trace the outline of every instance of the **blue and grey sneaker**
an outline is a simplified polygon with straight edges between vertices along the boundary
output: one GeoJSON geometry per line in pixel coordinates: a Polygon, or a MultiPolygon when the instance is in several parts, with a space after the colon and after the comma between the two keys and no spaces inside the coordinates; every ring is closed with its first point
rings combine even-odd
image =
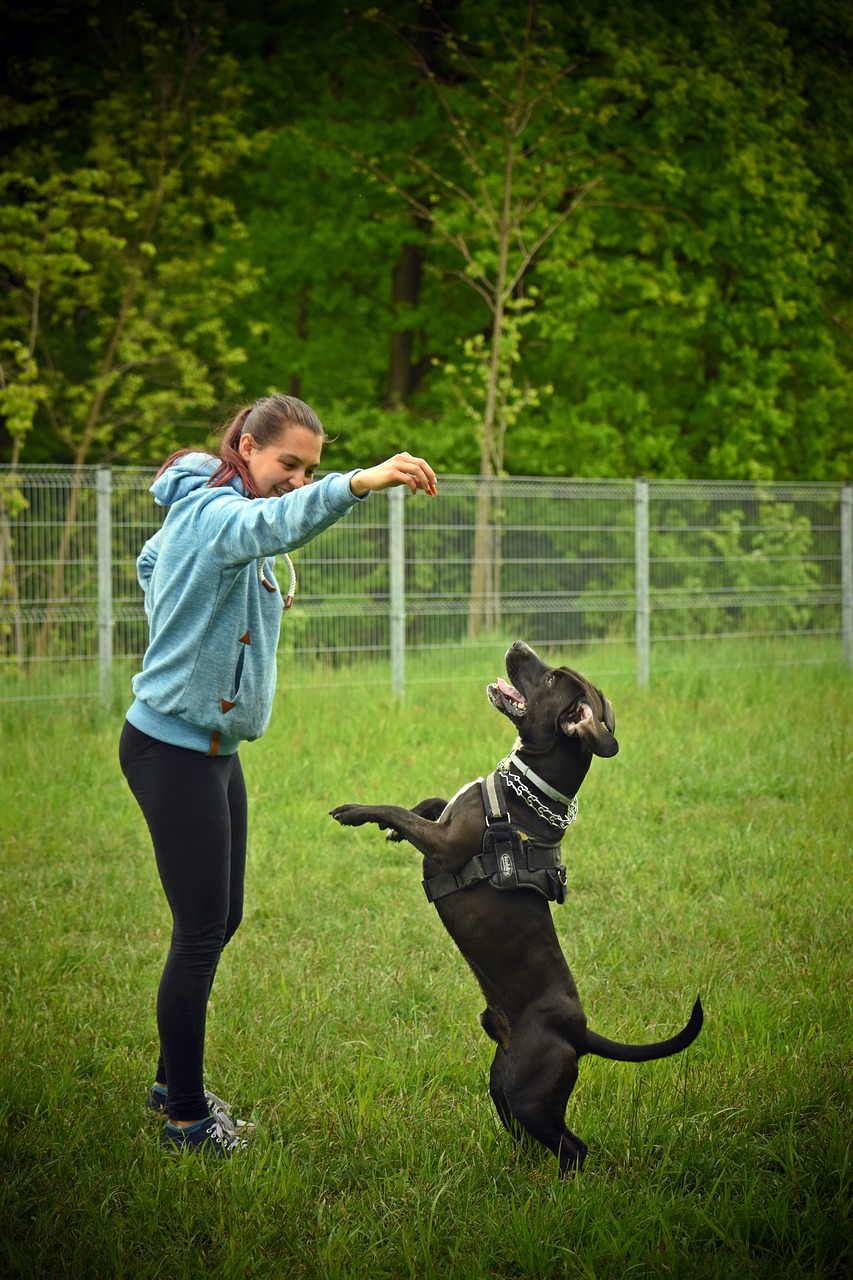
{"type": "MultiPolygon", "coordinates": [[[[210,1113],[232,1137],[248,1138],[254,1134],[255,1124],[233,1117],[231,1105],[206,1090],[205,1097],[210,1113]]],[[[148,1092],[145,1105],[148,1110],[161,1114],[166,1114],[168,1109],[168,1094],[157,1085],[153,1085],[148,1092]]]]}
{"type": "Polygon", "coordinates": [[[152,1085],[147,1094],[145,1103],[146,1109],[153,1112],[165,1114],[167,1110],[168,1098],[168,1092],[156,1085],[152,1085]]]}
{"type": "Polygon", "coordinates": [[[223,1127],[219,1120],[212,1115],[186,1129],[167,1123],[162,1136],[162,1142],[165,1147],[177,1153],[191,1152],[223,1159],[230,1157],[234,1152],[245,1150],[248,1143],[223,1127]]]}

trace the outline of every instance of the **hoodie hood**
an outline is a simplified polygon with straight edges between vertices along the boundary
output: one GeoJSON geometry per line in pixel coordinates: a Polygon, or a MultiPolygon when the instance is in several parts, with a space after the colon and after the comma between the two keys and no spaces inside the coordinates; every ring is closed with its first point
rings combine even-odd
{"type": "MultiPolygon", "coordinates": [[[[164,473],[155,480],[150,489],[158,505],[168,507],[207,485],[210,478],[220,465],[220,459],[201,452],[192,452],[182,456],[172,463],[164,473]]],[[[244,496],[244,488],[238,476],[229,483],[239,493],[244,496]]]]}

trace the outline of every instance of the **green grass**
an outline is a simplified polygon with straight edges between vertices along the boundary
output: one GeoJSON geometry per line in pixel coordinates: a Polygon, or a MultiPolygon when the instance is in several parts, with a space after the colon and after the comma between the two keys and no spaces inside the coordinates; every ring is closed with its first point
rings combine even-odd
{"type": "MultiPolygon", "coordinates": [[[[490,1044],[477,1025],[480,993],[419,887],[419,859],[408,846],[386,846],[375,828],[344,831],[325,815],[340,801],[414,802],[484,773],[510,746],[507,723],[488,708],[479,682],[412,688],[403,709],[374,688],[340,682],[320,693],[282,692],[268,737],[243,750],[252,816],[246,919],[220,966],[208,1028],[208,1085],[258,1120],[252,1151],[222,1167],[165,1156],[141,1106],[156,1058],[154,999],[169,928],[144,825],[117,767],[120,720],[82,705],[4,713],[1,729],[2,930],[0,934],[0,1275],[26,1277],[471,1277],[843,1277],[851,1271],[850,816],[853,682],[840,666],[706,672],[687,666],[638,691],[628,669],[606,679],[617,713],[618,758],[595,762],[563,850],[571,885],[568,905],[555,909],[555,922],[593,1027],[614,1038],[648,1040],[677,1030],[701,991],[707,1022],[698,1042],[681,1057],[637,1067],[584,1058],[567,1121],[591,1146],[584,1173],[561,1183],[546,1151],[517,1149],[499,1126],[486,1093],[490,1044]]],[[[608,664],[593,654],[576,662],[594,679],[608,664]]]]}

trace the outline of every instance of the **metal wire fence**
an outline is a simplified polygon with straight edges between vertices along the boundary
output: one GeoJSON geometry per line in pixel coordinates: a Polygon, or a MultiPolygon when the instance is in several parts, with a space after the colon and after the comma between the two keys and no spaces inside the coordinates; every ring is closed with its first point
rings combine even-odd
{"type": "MultiPolygon", "coordinates": [[[[397,490],[374,496],[294,556],[299,579],[296,603],[284,620],[280,653],[284,679],[320,689],[329,670],[344,670],[352,682],[386,685],[398,693],[412,684],[459,679],[490,680],[503,647],[517,637],[580,666],[579,652],[594,648],[600,666],[632,667],[640,683],[680,662],[695,667],[761,662],[853,662],[853,490],[849,485],[495,478],[443,476],[435,502],[397,490]]],[[[111,698],[139,666],[147,628],[135,571],[135,556],[165,515],[148,492],[153,472],[137,468],[0,467],[0,703],[63,698],[111,698]]]]}

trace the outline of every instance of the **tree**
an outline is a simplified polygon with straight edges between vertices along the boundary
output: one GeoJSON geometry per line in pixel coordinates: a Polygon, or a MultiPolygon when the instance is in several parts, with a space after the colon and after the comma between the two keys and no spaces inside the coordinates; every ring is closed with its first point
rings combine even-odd
{"type": "Polygon", "coordinates": [[[114,25],[109,10],[98,13],[90,38],[109,54],[91,101],[83,138],[72,142],[52,123],[63,113],[62,84],[47,78],[42,99],[28,108],[29,120],[2,179],[4,321],[0,341],[7,422],[15,457],[39,417],[48,425],[75,466],[99,458],[138,456],[146,447],[157,453],[171,437],[176,401],[190,422],[236,384],[230,373],[245,356],[233,348],[220,317],[225,303],[250,291],[253,281],[248,264],[238,261],[229,280],[213,274],[222,249],[245,235],[232,206],[216,194],[217,179],[249,146],[235,125],[242,93],[235,65],[219,50],[214,64],[207,62],[217,36],[174,18],[167,28],[140,6],[114,25]],[[216,85],[215,109],[210,108],[212,82],[216,85]]]}
{"type": "Polygon", "coordinates": [[[544,451],[564,458],[578,473],[821,478],[844,475],[851,456],[843,438],[851,404],[850,364],[841,326],[832,324],[827,311],[844,312],[837,294],[851,295],[833,233],[844,205],[827,200],[832,190],[814,164],[822,156],[829,174],[838,177],[845,98],[813,128],[800,59],[794,57],[779,6],[756,2],[732,11],[712,3],[687,8],[656,3],[596,11],[585,42],[594,75],[606,74],[612,86],[607,132],[621,161],[608,172],[607,193],[596,193],[583,218],[584,241],[559,244],[536,274],[544,298],[572,298],[572,305],[537,309],[537,342],[527,347],[532,377],[553,382],[556,391],[540,416],[543,428],[536,450],[522,437],[512,455],[513,468],[524,471],[544,451]]]}
{"type": "Polygon", "coordinates": [[[575,474],[843,477],[849,470],[851,274],[843,249],[850,197],[851,35],[847,11],[835,0],[815,0],[806,18],[792,0],[746,0],[738,5],[562,0],[404,0],[375,8],[366,0],[221,0],[199,18],[191,0],[181,40],[170,0],[133,1],[125,24],[100,0],[82,0],[72,13],[40,0],[14,11],[5,48],[12,96],[0,104],[11,163],[0,197],[6,233],[0,264],[8,295],[0,324],[0,450],[9,458],[24,438],[29,460],[75,458],[98,373],[96,316],[121,317],[122,286],[139,273],[123,331],[139,333],[136,349],[119,349],[87,456],[150,458],[206,429],[208,404],[274,387],[298,392],[317,406],[336,438],[328,461],[348,465],[396,447],[416,447],[446,470],[575,474]],[[193,47],[186,153],[172,152],[179,173],[156,222],[155,255],[140,253],[152,172],[142,164],[163,72],[193,47]],[[513,116],[527,102],[534,112],[508,149],[513,116]],[[228,57],[220,57],[216,24],[227,30],[228,57]],[[121,119],[130,109],[142,126],[139,137],[121,119]],[[37,35],[22,52],[20,34],[29,22],[37,35]],[[209,173],[198,149],[210,132],[209,173]],[[508,218],[500,228],[504,191],[512,191],[508,218]],[[230,130],[237,166],[222,153],[230,130]],[[530,262],[524,255],[550,230],[530,262]]]}
{"type": "MultiPolygon", "coordinates": [[[[494,33],[468,35],[446,26],[432,27],[430,48],[440,47],[441,58],[428,59],[416,34],[379,10],[368,15],[395,29],[439,105],[443,146],[412,145],[395,172],[386,161],[352,151],[357,161],[376,180],[400,196],[424,225],[451,250],[457,262],[442,269],[471,288],[486,307],[487,327],[463,342],[462,377],[456,389],[478,429],[480,487],[477,505],[468,633],[474,636],[499,622],[499,543],[493,519],[496,492],[491,480],[502,472],[507,429],[525,404],[537,401],[536,389],[516,386],[520,336],[533,295],[527,288],[527,278],[555,238],[602,180],[602,168],[611,157],[578,147],[577,106],[572,97],[571,76],[578,66],[567,61],[554,41],[554,28],[545,6],[536,0],[527,0],[520,29],[515,29],[513,9],[497,8],[489,15],[494,33]]],[[[434,21],[440,16],[425,4],[421,20],[434,21]]],[[[444,371],[453,378],[459,368],[450,362],[444,371]]]]}
{"type": "Polygon", "coordinates": [[[293,361],[308,398],[325,399],[347,431],[334,459],[420,438],[442,467],[483,474],[471,630],[498,623],[500,473],[782,476],[803,439],[794,475],[821,466],[821,441],[840,458],[838,427],[851,403],[848,372],[829,331],[821,291],[833,272],[826,206],[812,170],[800,78],[773,3],[755,0],[733,13],[710,2],[688,10],[659,2],[634,6],[437,0],[362,9],[363,22],[324,7],[317,44],[299,27],[300,64],[314,91],[298,101],[274,85],[293,83],[292,40],[267,38],[264,90],[256,97],[277,120],[263,173],[252,173],[252,241],[269,265],[268,344],[250,360],[271,381],[293,361]]]}
{"type": "MultiPolygon", "coordinates": [[[[232,373],[245,357],[231,342],[221,314],[227,301],[251,292],[254,273],[248,262],[237,260],[228,279],[215,274],[224,245],[233,246],[245,233],[232,205],[217,194],[217,181],[249,145],[235,124],[242,92],[235,64],[217,48],[215,30],[195,27],[189,14],[178,9],[159,13],[141,6],[124,15],[96,7],[88,35],[89,62],[99,63],[83,119],[63,128],[63,111],[75,97],[73,81],[59,81],[50,65],[41,68],[41,93],[22,110],[7,100],[5,122],[16,142],[0,187],[3,240],[0,262],[6,305],[0,332],[0,402],[15,464],[49,429],[76,469],[93,459],[160,456],[173,448],[176,411],[197,438],[209,434],[198,418],[238,385],[232,373]]],[[[59,594],[77,516],[79,481],[73,487],[52,574],[50,600],[59,594]]],[[[21,82],[21,100],[34,73],[32,59],[22,59],[11,69],[21,82]]]]}
{"type": "Polygon", "coordinates": [[[430,357],[438,346],[449,345],[447,307],[432,296],[433,277],[423,278],[430,230],[354,166],[342,143],[384,152],[390,128],[399,138],[422,139],[434,130],[417,72],[392,56],[392,42],[379,25],[357,22],[343,1],[320,7],[295,0],[273,0],[234,25],[232,36],[248,84],[246,128],[258,133],[257,161],[240,172],[233,196],[245,214],[253,260],[265,273],[255,300],[256,333],[250,334],[251,315],[233,316],[248,351],[247,379],[260,389],[283,386],[314,404],[335,439],[326,454],[332,465],[343,466],[385,456],[395,448],[412,447],[419,432],[428,434],[434,451],[439,436],[445,463],[453,454],[453,444],[432,416],[410,414],[413,396],[433,367],[430,357]],[[311,85],[310,93],[292,93],[294,83],[311,85]]]}

